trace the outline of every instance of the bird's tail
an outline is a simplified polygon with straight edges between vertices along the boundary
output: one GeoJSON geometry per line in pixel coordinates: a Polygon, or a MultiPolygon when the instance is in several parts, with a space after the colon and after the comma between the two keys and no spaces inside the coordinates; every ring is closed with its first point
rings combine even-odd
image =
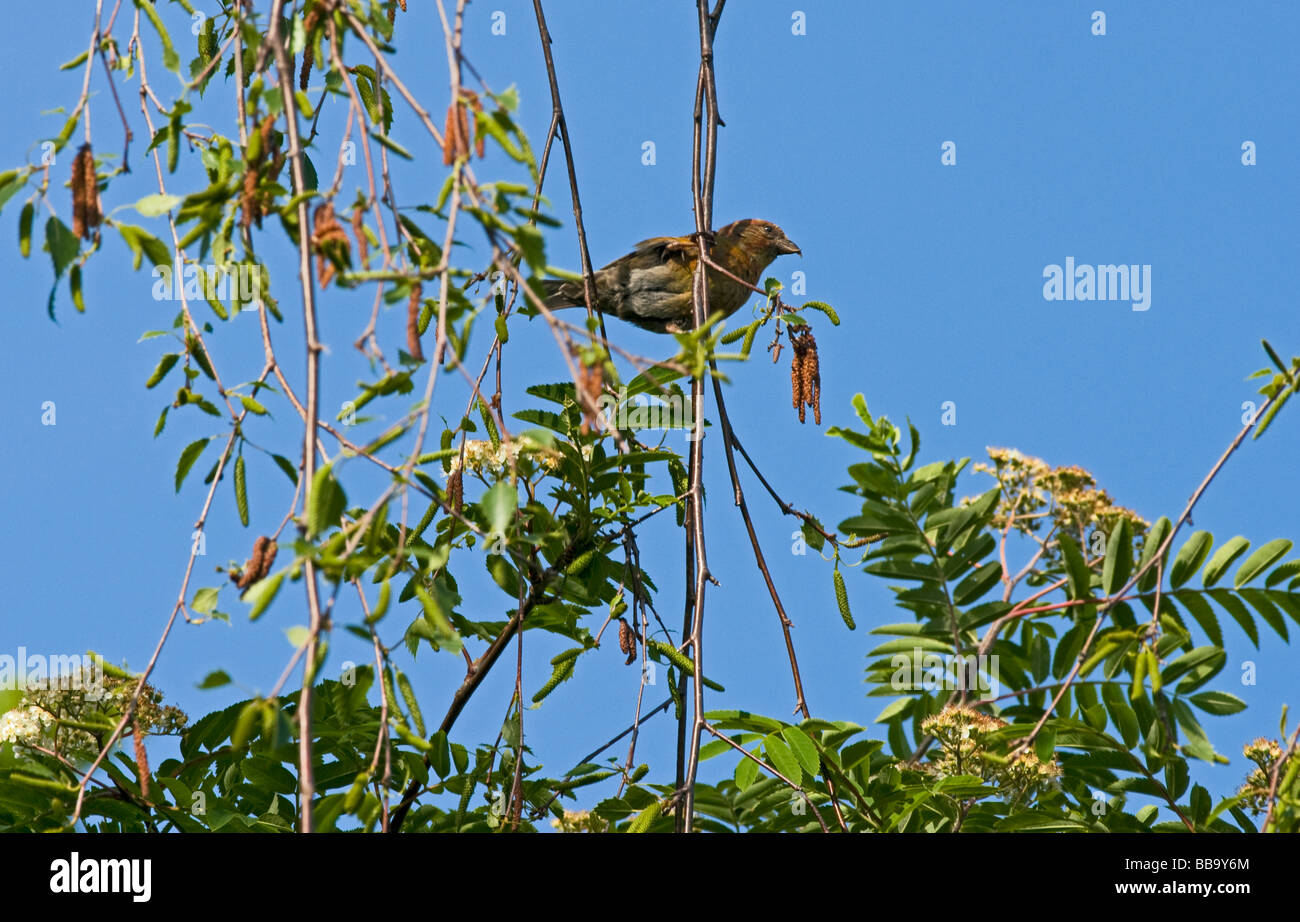
{"type": "Polygon", "coordinates": [[[579,306],[584,303],[584,297],[581,286],[569,281],[557,279],[547,279],[542,282],[546,294],[545,301],[546,307],[551,310],[555,310],[579,306]]]}

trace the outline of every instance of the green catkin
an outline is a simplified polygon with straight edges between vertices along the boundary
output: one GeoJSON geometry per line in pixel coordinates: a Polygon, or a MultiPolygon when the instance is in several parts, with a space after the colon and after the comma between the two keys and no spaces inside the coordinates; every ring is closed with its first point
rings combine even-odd
{"type": "Polygon", "coordinates": [[[553,691],[560,684],[572,674],[576,659],[567,659],[556,666],[551,677],[547,682],[532,698],[533,703],[539,703],[553,691]]]}
{"type": "Polygon", "coordinates": [[[413,721],[416,733],[423,738],[426,734],[422,714],[419,708],[418,702],[409,681],[403,672],[398,669],[396,678],[398,686],[413,721]]]}
{"type": "Polygon", "coordinates": [[[840,571],[836,568],[833,572],[833,580],[837,603],[843,621],[850,630],[855,630],[856,626],[849,605],[845,583],[840,571]]]}

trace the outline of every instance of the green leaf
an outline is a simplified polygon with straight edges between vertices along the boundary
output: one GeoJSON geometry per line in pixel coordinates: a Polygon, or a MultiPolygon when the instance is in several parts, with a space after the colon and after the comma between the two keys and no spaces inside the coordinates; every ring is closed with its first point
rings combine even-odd
{"type": "Polygon", "coordinates": [[[1275,539],[1262,546],[1249,556],[1239,569],[1234,578],[1234,587],[1239,589],[1271,566],[1292,549],[1292,541],[1284,539],[1275,539]]]}
{"type": "Polygon", "coordinates": [[[191,443],[183,450],[178,461],[175,477],[175,491],[178,493],[187,475],[210,441],[210,438],[204,438],[191,443]]]}
{"type": "Polygon", "coordinates": [[[956,605],[964,606],[979,599],[983,596],[998,583],[1002,575],[1001,564],[997,562],[986,562],[966,576],[953,590],[953,601],[956,605]]]}
{"type": "Polygon", "coordinates": [[[1218,619],[1213,608],[1201,593],[1194,590],[1182,590],[1171,594],[1173,598],[1184,604],[1215,646],[1223,647],[1223,635],[1218,619]]]}
{"type": "Polygon", "coordinates": [[[24,206],[20,214],[19,231],[19,237],[20,253],[23,258],[29,258],[31,246],[31,234],[34,217],[34,204],[29,201],[24,206]]]}
{"type": "Polygon", "coordinates": [[[764,738],[763,747],[766,754],[773,767],[793,783],[800,784],[802,779],[802,768],[787,743],[776,734],[771,734],[764,738]]]}
{"type": "Polygon", "coordinates": [[[79,243],[77,238],[67,226],[56,217],[51,217],[46,221],[45,234],[45,250],[51,254],[55,277],[59,277],[79,254],[79,243]]]}
{"type": "Polygon", "coordinates": [[[528,224],[522,224],[514,231],[514,237],[524,258],[532,270],[536,273],[544,272],[546,266],[544,242],[541,232],[535,226],[528,224]]]}
{"type": "Polygon", "coordinates": [[[409,151],[386,135],[376,130],[372,130],[371,135],[376,141],[399,156],[407,160],[414,160],[409,151]]]}
{"type": "Polygon", "coordinates": [[[1178,552],[1169,571],[1170,588],[1176,589],[1185,583],[1202,565],[1213,543],[1213,537],[1210,532],[1202,530],[1191,535],[1178,552]]]}
{"type": "Polygon", "coordinates": [[[1113,595],[1125,585],[1132,571],[1132,541],[1131,524],[1127,518],[1120,518],[1117,526],[1113,528],[1107,544],[1102,575],[1102,591],[1108,597],[1113,595]]]}
{"type": "Polygon", "coordinates": [[[131,206],[144,217],[157,217],[165,214],[182,202],[182,198],[175,195],[156,193],[142,197],[131,206]]]}
{"type": "Polygon", "coordinates": [[[1056,734],[1055,730],[1043,729],[1035,739],[1034,744],[1035,753],[1039,760],[1044,763],[1049,763],[1052,759],[1055,751],[1056,743],[1056,734]]]}
{"type": "Polygon", "coordinates": [[[209,673],[197,687],[201,690],[204,690],[221,687],[231,683],[232,679],[224,670],[218,670],[209,673]]]}
{"type": "Polygon", "coordinates": [[[1068,581],[1068,592],[1071,600],[1089,598],[1091,591],[1090,585],[1091,579],[1091,573],[1081,552],[1077,545],[1069,535],[1063,533],[1058,536],[1058,542],[1063,554],[1066,565],[1068,581]]]}
{"type": "Polygon", "coordinates": [[[163,62],[165,67],[179,76],[179,58],[173,46],[171,39],[154,6],[149,0],[135,0],[135,4],[138,9],[143,10],[158,34],[163,51],[163,62]]]}
{"type": "Polygon", "coordinates": [[[296,486],[298,479],[297,468],[290,460],[281,455],[276,454],[272,454],[271,457],[276,464],[286,475],[290,480],[296,486]]]}
{"type": "MultiPolygon", "coordinates": [[[[417,581],[414,585],[414,592],[423,609],[424,619],[432,629],[433,639],[440,648],[456,653],[460,651],[462,644],[460,636],[436,599],[417,581]]],[[[572,671],[573,660],[564,662],[572,671]]]]}
{"type": "Polygon", "coordinates": [[[507,528],[514,518],[518,503],[517,489],[507,481],[499,481],[485,492],[479,503],[492,535],[504,535],[507,528]]]}
{"type": "Polygon", "coordinates": [[[744,791],[753,783],[757,776],[759,769],[759,764],[752,759],[742,756],[737,765],[734,775],[736,785],[739,790],[744,791]]]}
{"type": "Polygon", "coordinates": [[[1247,706],[1245,702],[1229,693],[1217,691],[1205,691],[1190,696],[1188,700],[1201,709],[1217,716],[1230,715],[1244,710],[1247,706]]]}
{"type": "Polygon", "coordinates": [[[133,270],[139,270],[143,257],[148,257],[153,266],[171,266],[171,252],[164,243],[140,227],[122,223],[115,224],[133,254],[133,270]]]}
{"type": "MultiPolygon", "coordinates": [[[[1170,520],[1162,515],[1154,524],[1147,533],[1144,539],[1142,551],[1137,569],[1141,570],[1147,566],[1169,534],[1172,526],[1170,520]]],[[[1141,592],[1146,592],[1154,588],[1157,576],[1157,568],[1153,566],[1145,571],[1137,586],[1141,592]]]]}
{"type": "Polygon", "coordinates": [[[308,501],[307,538],[314,538],[322,533],[325,529],[338,525],[346,505],[346,497],[341,487],[332,475],[332,463],[315,472],[308,501]]]}
{"type": "Polygon", "coordinates": [[[1022,831],[1027,830],[1037,832],[1060,832],[1083,831],[1088,829],[1087,825],[1079,821],[1065,817],[1030,811],[1026,811],[1008,816],[997,822],[994,828],[998,832],[1022,831]]]}
{"type": "Polygon", "coordinates": [[[1234,560],[1249,548],[1250,542],[1242,536],[1237,536],[1220,546],[1206,565],[1203,574],[1203,586],[1208,589],[1214,586],[1234,560]]]}
{"type": "Polygon", "coordinates": [[[814,777],[820,772],[820,759],[816,746],[812,741],[801,729],[792,726],[784,728],[781,732],[800,765],[809,777],[814,777]]]}
{"type": "Polygon", "coordinates": [[[263,614],[277,595],[284,577],[284,570],[256,582],[245,591],[242,597],[244,601],[251,603],[251,608],[249,614],[250,621],[256,620],[263,614]]]}
{"type": "Polygon", "coordinates": [[[243,406],[250,412],[256,415],[268,415],[267,409],[260,403],[251,397],[240,394],[239,398],[243,406]]]}
{"type": "Polygon", "coordinates": [[[212,612],[217,604],[219,592],[218,588],[205,587],[197,590],[190,607],[195,613],[206,614],[212,612]]]}

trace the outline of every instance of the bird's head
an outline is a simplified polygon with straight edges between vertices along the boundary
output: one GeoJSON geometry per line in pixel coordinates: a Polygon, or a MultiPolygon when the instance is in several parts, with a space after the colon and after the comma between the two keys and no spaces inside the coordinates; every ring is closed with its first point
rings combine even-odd
{"type": "Polygon", "coordinates": [[[759,219],[742,219],[722,228],[717,232],[717,236],[729,239],[763,261],[765,266],[780,255],[791,254],[802,254],[801,249],[789,239],[781,228],[772,222],[759,219]]]}

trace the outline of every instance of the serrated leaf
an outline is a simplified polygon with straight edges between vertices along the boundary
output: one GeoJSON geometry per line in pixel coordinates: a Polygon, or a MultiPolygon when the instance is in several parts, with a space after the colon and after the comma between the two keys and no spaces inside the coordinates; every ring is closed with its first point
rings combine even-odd
{"type": "Polygon", "coordinates": [[[752,759],[742,756],[736,767],[734,777],[737,788],[742,791],[747,790],[756,778],[759,770],[759,764],[752,759]]]}
{"type": "Polygon", "coordinates": [[[1234,560],[1249,548],[1250,541],[1241,536],[1237,536],[1220,546],[1207,563],[1203,572],[1203,586],[1208,589],[1214,586],[1234,560]]]}
{"type": "Polygon", "coordinates": [[[1132,571],[1132,535],[1130,521],[1126,518],[1120,518],[1116,527],[1113,527],[1107,544],[1102,576],[1102,591],[1107,597],[1112,596],[1125,585],[1132,571]]]}
{"type": "Polygon", "coordinates": [[[1262,546],[1249,556],[1238,570],[1234,578],[1234,587],[1239,589],[1282,558],[1293,546],[1291,541],[1286,539],[1275,539],[1262,546]]]}
{"type": "Polygon", "coordinates": [[[1201,709],[1217,716],[1230,715],[1244,710],[1247,706],[1245,702],[1235,696],[1225,692],[1217,691],[1206,691],[1191,695],[1188,700],[1201,709]]]}
{"type": "Polygon", "coordinates": [[[1202,530],[1192,534],[1179,550],[1169,570],[1169,580],[1171,588],[1176,589],[1183,585],[1202,565],[1213,543],[1213,537],[1210,532],[1202,530]]]}
{"type": "Polygon", "coordinates": [[[800,765],[809,777],[814,777],[820,772],[820,759],[817,748],[810,738],[799,728],[791,726],[783,729],[781,733],[785,740],[789,745],[800,765]]]}
{"type": "Polygon", "coordinates": [[[1069,535],[1063,533],[1058,536],[1058,541],[1066,565],[1068,581],[1068,592],[1071,600],[1085,599],[1090,596],[1091,573],[1081,552],[1077,545],[1069,535]]]}
{"type": "Polygon", "coordinates": [[[775,734],[771,734],[764,738],[763,746],[764,751],[773,767],[794,784],[800,784],[802,779],[802,770],[799,762],[794,755],[789,746],[781,737],[775,734]]]}

